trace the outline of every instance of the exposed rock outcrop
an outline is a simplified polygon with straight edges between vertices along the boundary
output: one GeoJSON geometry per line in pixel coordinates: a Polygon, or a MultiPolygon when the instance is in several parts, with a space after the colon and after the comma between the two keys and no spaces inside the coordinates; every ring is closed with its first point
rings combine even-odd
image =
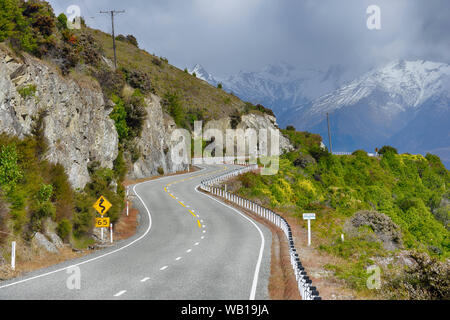
{"type": "Polygon", "coordinates": [[[57,246],[52,242],[47,239],[43,234],[38,232],[38,233],[35,234],[32,240],[32,243],[39,247],[43,248],[47,251],[51,253],[57,253],[59,252],[57,246]]]}
{"type": "MultiPolygon", "coordinates": [[[[237,124],[236,129],[255,129],[258,134],[260,129],[268,129],[268,138],[270,141],[270,135],[269,130],[279,130],[275,117],[267,114],[261,114],[251,113],[242,116],[239,124],[237,124]]],[[[229,117],[225,117],[218,120],[212,120],[206,123],[203,130],[204,132],[210,129],[216,129],[221,130],[225,138],[226,130],[228,129],[232,129],[231,123],[231,119],[229,117]]],[[[280,137],[279,144],[281,153],[282,152],[290,151],[294,149],[289,140],[280,133],[280,137]]]]}
{"type": "Polygon", "coordinates": [[[176,164],[172,161],[171,152],[174,145],[171,141],[171,136],[176,127],[176,125],[172,118],[164,114],[160,103],[161,99],[157,96],[152,94],[146,100],[148,116],[144,124],[142,133],[140,138],[136,139],[136,144],[140,151],[142,156],[139,160],[135,162],[129,175],[131,178],[141,178],[158,175],[158,168],[162,168],[165,173],[171,173],[179,171],[187,170],[187,163],[176,164]]]}
{"type": "Polygon", "coordinates": [[[0,133],[7,133],[21,138],[31,133],[37,119],[42,116],[43,134],[47,141],[49,148],[46,157],[50,162],[62,164],[65,168],[70,181],[74,188],[83,188],[90,179],[87,164],[91,161],[98,161],[102,167],[112,168],[114,160],[118,153],[118,137],[113,120],[109,118],[110,108],[105,105],[101,89],[93,80],[91,86],[81,85],[69,78],[63,78],[55,68],[46,64],[42,61],[26,54],[21,58],[16,57],[5,48],[0,46],[0,133]]]}
{"type": "MultiPolygon", "coordinates": [[[[374,232],[374,239],[369,239],[367,240],[381,241],[386,250],[394,250],[402,247],[402,244],[400,228],[391,220],[391,218],[384,214],[376,211],[359,211],[346,223],[344,228],[347,233],[351,236],[363,235],[358,229],[363,226],[369,227],[374,232]]],[[[364,234],[367,238],[371,235],[364,234]]]]}

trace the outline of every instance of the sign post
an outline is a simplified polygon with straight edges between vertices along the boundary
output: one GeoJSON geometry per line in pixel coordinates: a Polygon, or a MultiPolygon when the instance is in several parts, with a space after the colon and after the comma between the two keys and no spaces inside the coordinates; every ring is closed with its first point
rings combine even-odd
{"type": "Polygon", "coordinates": [[[96,228],[101,228],[101,239],[103,242],[103,228],[107,228],[110,224],[110,218],[103,218],[104,215],[109,211],[112,206],[112,205],[107,199],[102,196],[101,196],[93,206],[96,211],[103,217],[101,218],[96,218],[96,228]]]}
{"type": "Polygon", "coordinates": [[[12,270],[15,270],[15,255],[16,247],[16,243],[14,240],[12,243],[11,260],[11,266],[12,270]]]}
{"type": "Polygon", "coordinates": [[[303,215],[303,219],[308,221],[308,246],[311,246],[311,220],[315,220],[316,218],[316,214],[314,213],[304,213],[303,215]]]}
{"type": "Polygon", "coordinates": [[[129,203],[128,196],[129,192],[129,188],[127,185],[126,190],[126,212],[128,218],[129,215],[129,203]]]}

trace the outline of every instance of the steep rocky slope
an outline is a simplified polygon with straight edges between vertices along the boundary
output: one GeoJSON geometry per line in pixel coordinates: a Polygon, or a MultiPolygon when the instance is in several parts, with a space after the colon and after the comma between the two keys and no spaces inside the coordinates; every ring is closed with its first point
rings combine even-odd
{"type": "Polygon", "coordinates": [[[9,50],[2,46],[0,52],[0,132],[21,137],[31,134],[34,127],[38,124],[41,116],[43,133],[47,141],[49,148],[46,157],[51,163],[60,163],[64,166],[74,188],[83,188],[90,179],[87,164],[92,161],[98,161],[102,167],[111,168],[118,153],[118,138],[113,121],[108,116],[111,110],[105,103],[100,87],[95,90],[79,85],[72,79],[62,77],[56,69],[29,55],[25,54],[21,57],[16,56],[9,50]],[[29,94],[24,93],[25,89],[31,90],[29,94]]]}

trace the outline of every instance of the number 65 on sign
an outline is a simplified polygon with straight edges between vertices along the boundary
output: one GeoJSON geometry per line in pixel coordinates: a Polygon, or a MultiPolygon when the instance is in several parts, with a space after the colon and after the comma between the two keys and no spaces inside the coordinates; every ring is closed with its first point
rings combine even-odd
{"type": "Polygon", "coordinates": [[[110,218],[96,218],[95,228],[106,228],[110,226],[110,218]]]}

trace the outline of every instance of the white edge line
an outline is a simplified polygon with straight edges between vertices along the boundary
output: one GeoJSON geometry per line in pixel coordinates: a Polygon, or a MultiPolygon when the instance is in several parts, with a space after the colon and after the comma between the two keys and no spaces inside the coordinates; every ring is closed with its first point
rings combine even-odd
{"type": "Polygon", "coordinates": [[[114,297],[118,297],[122,295],[128,291],[125,290],[123,290],[119,292],[114,295],[114,297]]]}
{"type": "Polygon", "coordinates": [[[261,267],[262,259],[264,251],[265,241],[264,236],[261,230],[255,222],[245,215],[236,209],[214,198],[207,194],[200,192],[198,189],[200,185],[199,185],[195,188],[196,192],[197,192],[207,197],[208,197],[224,206],[236,212],[247,220],[251,222],[259,232],[261,237],[261,245],[258,259],[255,270],[252,287],[250,295],[249,300],[255,300],[257,286],[260,268],[261,267]]]}
{"type": "MultiPolygon", "coordinates": [[[[176,177],[177,176],[168,176],[170,177],[159,178],[161,179],[152,180],[140,183],[133,186],[133,191],[139,199],[143,205],[147,212],[149,219],[149,226],[143,235],[137,239],[134,240],[128,244],[122,247],[110,252],[88,260],[56,270],[39,275],[8,284],[0,287],[1,289],[29,281],[57,273],[74,267],[83,265],[97,260],[118,252],[129,247],[130,246],[141,240],[148,234],[151,229],[152,225],[152,221],[150,211],[145,203],[136,191],[135,188],[140,185],[163,180],[176,177]]],[[[200,172],[206,170],[204,166],[202,169],[198,171],[189,173],[182,175],[187,175],[200,172]]]]}

